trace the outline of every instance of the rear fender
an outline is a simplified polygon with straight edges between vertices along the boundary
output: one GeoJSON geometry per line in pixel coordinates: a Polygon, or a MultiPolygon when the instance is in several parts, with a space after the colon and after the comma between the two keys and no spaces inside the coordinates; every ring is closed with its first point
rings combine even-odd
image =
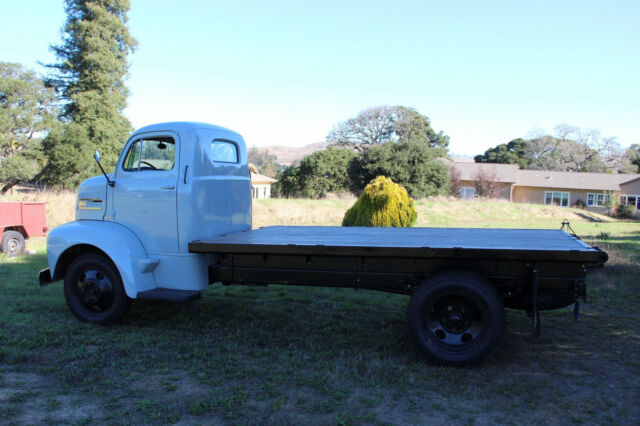
{"type": "Polygon", "coordinates": [[[91,252],[100,252],[109,258],[114,264],[120,273],[127,295],[133,299],[140,292],[157,287],[152,271],[157,267],[159,260],[148,256],[141,242],[131,230],[123,225],[112,222],[84,220],[64,224],[51,230],[47,238],[47,256],[53,282],[63,279],[69,265],[80,255],[91,252]]]}

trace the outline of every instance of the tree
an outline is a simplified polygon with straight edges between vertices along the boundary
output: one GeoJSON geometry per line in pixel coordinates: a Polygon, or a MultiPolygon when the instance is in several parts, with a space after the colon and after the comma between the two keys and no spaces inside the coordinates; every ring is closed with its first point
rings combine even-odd
{"type": "Polygon", "coordinates": [[[387,176],[400,185],[406,188],[410,195],[415,198],[448,194],[449,172],[447,165],[441,159],[444,155],[443,149],[434,149],[425,143],[417,142],[401,142],[380,145],[370,148],[357,159],[351,163],[350,174],[354,191],[361,191],[367,183],[376,177],[382,175],[387,176]]]}
{"type": "Polygon", "coordinates": [[[123,114],[128,94],[124,81],[128,71],[127,55],[135,49],[136,42],[131,36],[126,25],[129,0],[66,0],[67,21],[63,29],[62,44],[51,47],[59,62],[48,66],[56,71],[49,81],[58,91],[60,97],[65,102],[62,119],[69,124],[62,132],[53,135],[46,141],[51,181],[64,186],[75,185],[97,171],[94,164],[85,157],[95,149],[100,149],[105,168],[113,168],[119,152],[131,129],[131,125],[123,114]]]}
{"type": "Polygon", "coordinates": [[[271,193],[273,197],[283,197],[287,198],[292,197],[297,197],[301,196],[300,177],[300,171],[299,166],[292,165],[284,169],[276,178],[279,181],[272,185],[272,191],[271,193]]]}
{"type": "Polygon", "coordinates": [[[473,180],[473,185],[477,195],[481,197],[490,198],[497,198],[500,194],[501,185],[497,178],[495,170],[492,172],[488,172],[480,168],[475,174],[473,180]]]}
{"type": "Polygon", "coordinates": [[[43,79],[39,78],[33,71],[24,69],[21,65],[12,63],[0,62],[0,181],[5,182],[0,192],[5,193],[13,186],[19,182],[32,180],[41,170],[43,166],[43,157],[41,147],[42,138],[55,126],[57,113],[55,93],[52,89],[45,87],[43,79]]]}
{"type": "Polygon", "coordinates": [[[558,145],[561,158],[567,171],[578,171],[599,172],[616,167],[620,149],[615,137],[603,137],[598,129],[582,129],[564,124],[560,124],[554,128],[560,142],[558,145]]]}
{"type": "Polygon", "coordinates": [[[562,163],[557,151],[559,140],[551,136],[546,135],[530,139],[528,142],[525,149],[525,157],[531,169],[552,170],[562,170],[562,163]]]}
{"type": "Polygon", "coordinates": [[[603,137],[597,129],[583,129],[565,124],[555,126],[555,136],[544,134],[541,130],[531,134],[528,139],[516,139],[506,144],[496,146],[475,157],[475,162],[518,164],[520,168],[580,172],[605,172],[615,170],[623,170],[625,166],[623,155],[614,137],[603,137]]]}
{"type": "Polygon", "coordinates": [[[314,152],[301,160],[300,166],[293,166],[285,170],[279,177],[279,190],[283,196],[300,196],[308,198],[323,198],[327,193],[336,192],[348,192],[350,187],[349,174],[349,164],[357,158],[357,154],[350,150],[334,148],[314,152]]]}
{"type": "Polygon", "coordinates": [[[631,165],[635,166],[635,171],[631,171],[631,173],[640,173],[640,144],[633,144],[625,151],[624,156],[631,165]]]}
{"type": "Polygon", "coordinates": [[[257,167],[258,173],[274,178],[279,172],[283,171],[285,167],[277,163],[276,162],[276,156],[272,154],[268,149],[260,149],[256,147],[251,147],[248,151],[249,162],[257,167]]]}
{"type": "Polygon", "coordinates": [[[461,196],[460,195],[460,190],[462,186],[461,175],[459,171],[458,171],[453,165],[449,167],[449,195],[457,197],[461,196]]]}
{"type": "Polygon", "coordinates": [[[526,169],[529,165],[526,155],[528,141],[521,138],[517,138],[505,144],[501,144],[487,150],[482,155],[478,155],[473,159],[478,163],[493,163],[516,164],[522,169],[526,169]]]}
{"type": "Polygon", "coordinates": [[[447,148],[450,138],[441,132],[437,133],[431,128],[429,119],[411,108],[400,106],[380,106],[367,109],[361,112],[356,116],[336,125],[327,136],[326,140],[337,145],[363,152],[371,147],[390,142],[422,142],[433,148],[447,148]]]}

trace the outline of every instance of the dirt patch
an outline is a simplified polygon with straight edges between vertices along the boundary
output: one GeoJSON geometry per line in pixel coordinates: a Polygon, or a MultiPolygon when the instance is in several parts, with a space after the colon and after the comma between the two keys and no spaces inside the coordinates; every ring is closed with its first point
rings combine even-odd
{"type": "Polygon", "coordinates": [[[9,415],[12,422],[20,424],[67,423],[78,423],[101,418],[105,415],[102,401],[88,398],[81,393],[77,393],[72,390],[61,392],[52,382],[50,377],[29,373],[10,371],[5,368],[2,372],[3,379],[0,385],[0,410],[9,415]]]}

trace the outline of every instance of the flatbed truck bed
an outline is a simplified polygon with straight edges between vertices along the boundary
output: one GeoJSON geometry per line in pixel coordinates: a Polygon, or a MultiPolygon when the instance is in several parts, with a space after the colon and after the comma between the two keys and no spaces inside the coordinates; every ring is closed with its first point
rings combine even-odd
{"type": "Polygon", "coordinates": [[[432,275],[448,271],[466,271],[482,276],[500,287],[506,305],[516,308],[528,309],[532,276],[535,268],[540,300],[539,309],[552,309],[573,303],[576,283],[585,279],[586,267],[606,262],[607,254],[586,244],[578,238],[561,230],[523,229],[434,228],[391,228],[274,226],[225,235],[206,241],[194,241],[189,244],[189,250],[194,253],[206,253],[218,255],[210,266],[210,281],[250,284],[286,284],[367,288],[399,293],[412,294],[413,288],[432,275]]]}

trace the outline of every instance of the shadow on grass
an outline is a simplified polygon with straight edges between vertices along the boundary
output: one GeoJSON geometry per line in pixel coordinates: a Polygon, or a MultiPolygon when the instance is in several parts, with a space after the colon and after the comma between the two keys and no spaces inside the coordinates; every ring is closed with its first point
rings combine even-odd
{"type": "Polygon", "coordinates": [[[595,217],[591,215],[585,213],[579,212],[575,212],[576,215],[584,219],[589,222],[596,223],[607,223],[612,221],[610,220],[605,220],[601,218],[595,217]]]}
{"type": "Polygon", "coordinates": [[[4,254],[0,254],[0,276],[7,280],[7,284],[15,284],[16,278],[20,278],[20,280],[31,277],[36,283],[38,280],[38,275],[40,270],[47,267],[47,259],[45,253],[39,253],[31,255],[25,255],[18,257],[8,258],[4,254]]]}

